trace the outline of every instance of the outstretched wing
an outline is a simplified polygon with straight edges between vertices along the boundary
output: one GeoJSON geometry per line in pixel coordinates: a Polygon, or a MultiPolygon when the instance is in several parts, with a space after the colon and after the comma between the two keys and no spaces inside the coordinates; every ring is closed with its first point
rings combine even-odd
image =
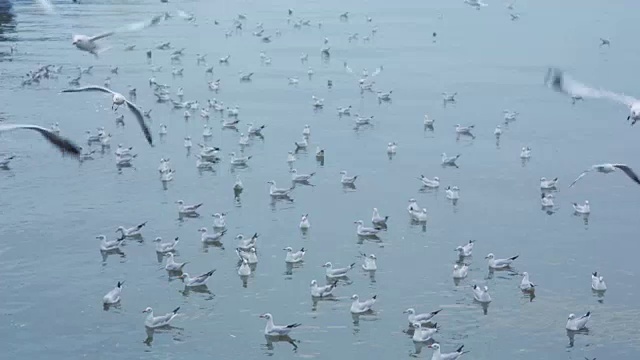
{"type": "Polygon", "coordinates": [[[64,154],[70,154],[73,156],[79,156],[81,152],[81,148],[72,141],[53,132],[45,128],[38,126],[34,125],[16,124],[0,124],[0,132],[10,131],[20,129],[25,129],[37,131],[39,133],[48,141],[60,150],[64,154]]]}
{"type": "Polygon", "coordinates": [[[587,98],[606,99],[626,105],[630,107],[634,103],[638,101],[638,100],[632,97],[602,89],[598,89],[592,88],[578,81],[573,79],[563,71],[557,68],[549,68],[545,79],[548,86],[555,90],[566,94],[572,96],[587,98]]]}
{"type": "Polygon", "coordinates": [[[628,177],[632,179],[635,183],[640,184],[640,179],[636,173],[629,167],[627,165],[621,164],[614,164],[613,166],[623,171],[628,177]]]}
{"type": "Polygon", "coordinates": [[[109,36],[114,34],[114,32],[112,31],[110,32],[108,32],[93,36],[89,38],[89,41],[95,41],[109,36]]]}
{"type": "Polygon", "coordinates": [[[145,121],[141,110],[136,105],[129,101],[130,100],[125,99],[126,104],[129,109],[135,116],[144,134],[147,141],[150,145],[153,145],[153,141],[151,133],[149,128],[145,121]]]}
{"type": "Polygon", "coordinates": [[[63,93],[72,92],[77,92],[94,91],[98,91],[100,92],[113,94],[115,93],[111,90],[104,87],[99,86],[95,85],[89,85],[87,86],[70,89],[66,89],[62,90],[63,93]]]}
{"type": "Polygon", "coordinates": [[[589,172],[592,170],[590,169],[588,170],[586,170],[579,175],[569,186],[570,189],[578,180],[579,180],[583,177],[589,172]]]}

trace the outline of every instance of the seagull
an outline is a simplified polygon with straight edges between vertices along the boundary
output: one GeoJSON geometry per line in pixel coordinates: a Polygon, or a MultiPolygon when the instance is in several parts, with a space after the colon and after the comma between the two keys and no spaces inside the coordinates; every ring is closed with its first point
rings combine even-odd
{"type": "Polygon", "coordinates": [[[124,226],[119,226],[116,230],[116,232],[120,232],[121,236],[127,238],[133,238],[140,237],[142,236],[140,230],[145,226],[147,222],[146,221],[134,227],[128,228],[122,227],[124,226]]]}
{"type": "Polygon", "coordinates": [[[317,282],[316,280],[312,280],[310,284],[311,290],[311,296],[315,298],[319,298],[326,297],[330,296],[332,292],[336,287],[338,283],[338,281],[333,282],[329,285],[322,286],[318,286],[317,282]]]}
{"type": "Polygon", "coordinates": [[[350,270],[354,267],[356,263],[353,263],[348,266],[350,267],[342,268],[333,268],[332,264],[331,262],[327,262],[321,267],[326,268],[326,277],[331,279],[332,278],[336,278],[345,277],[350,270]]]}
{"type": "Polygon", "coordinates": [[[497,125],[494,131],[494,136],[498,139],[500,138],[502,134],[502,130],[500,125],[497,125]]]}
{"type": "Polygon", "coordinates": [[[554,201],[553,203],[554,195],[552,194],[546,194],[544,193],[540,196],[542,196],[541,201],[541,205],[543,208],[547,208],[554,207],[554,201]]]}
{"type": "Polygon", "coordinates": [[[289,151],[288,154],[287,159],[287,163],[288,163],[290,167],[294,165],[292,164],[297,160],[293,151],[289,151]]]}
{"type": "Polygon", "coordinates": [[[435,121],[435,119],[433,119],[429,118],[429,115],[425,114],[424,117],[424,126],[428,127],[432,127],[435,121]]]}
{"type": "Polygon", "coordinates": [[[148,143],[151,145],[153,144],[152,136],[149,128],[145,122],[143,116],[142,112],[138,106],[128,100],[121,94],[113,91],[104,87],[99,86],[95,85],[91,85],[73,89],[68,89],[62,90],[63,93],[72,92],[97,91],[105,93],[108,93],[112,95],[112,108],[113,110],[115,105],[115,111],[121,105],[126,104],[129,109],[135,116],[143,132],[148,143]]]}
{"type": "Polygon", "coordinates": [[[242,263],[238,269],[237,271],[239,276],[247,276],[251,275],[251,267],[250,267],[248,262],[246,259],[242,259],[242,263]]]}
{"type": "Polygon", "coordinates": [[[455,130],[458,135],[465,135],[475,138],[471,131],[474,129],[475,125],[465,126],[461,126],[460,124],[456,124],[455,126],[455,130]]]}
{"type": "Polygon", "coordinates": [[[471,6],[477,8],[475,9],[480,10],[481,7],[485,7],[489,5],[480,1],[482,0],[464,0],[465,3],[471,6]]]}
{"type": "Polygon", "coordinates": [[[443,101],[446,105],[446,103],[451,102],[453,103],[456,102],[455,96],[457,95],[457,92],[452,94],[449,94],[445,92],[442,93],[443,99],[443,101]]]}
{"type": "Polygon", "coordinates": [[[544,190],[553,189],[555,189],[557,186],[558,178],[556,177],[557,178],[547,180],[544,176],[540,180],[540,188],[544,190]]]}
{"type": "MultiPolygon", "coordinates": [[[[0,168],[3,168],[8,169],[10,161],[14,159],[16,157],[13,155],[9,155],[7,156],[3,156],[0,160],[0,168]]],[[[83,154],[81,159],[84,158],[84,154],[83,154]]]]}
{"type": "Polygon", "coordinates": [[[262,125],[258,127],[254,127],[253,123],[249,123],[248,125],[248,129],[247,133],[250,135],[255,136],[262,136],[261,132],[266,126],[267,125],[262,125]]]}
{"type": "Polygon", "coordinates": [[[292,181],[295,182],[307,182],[315,175],[315,171],[309,174],[299,174],[295,168],[290,170],[290,172],[292,175],[292,181]]]}
{"type": "Polygon", "coordinates": [[[300,322],[283,326],[274,325],[273,316],[269,313],[265,313],[259,316],[259,317],[267,320],[267,323],[264,332],[265,335],[270,336],[286,336],[295,328],[301,326],[300,322]]]}
{"type": "Polygon", "coordinates": [[[145,322],[145,326],[149,328],[158,328],[169,325],[169,324],[177,315],[178,310],[179,312],[180,307],[178,307],[171,312],[161,316],[154,317],[153,309],[151,307],[147,307],[143,312],[148,314],[145,322]]]}
{"type": "Polygon", "coordinates": [[[601,41],[600,47],[605,46],[605,45],[609,47],[610,45],[610,40],[604,38],[600,38],[600,42],[601,41]]]}
{"type": "Polygon", "coordinates": [[[202,233],[201,234],[201,241],[204,243],[212,243],[219,242],[222,237],[227,231],[228,230],[223,230],[219,232],[215,232],[212,234],[207,232],[207,227],[203,227],[197,230],[202,233]]]}
{"type": "Polygon", "coordinates": [[[615,171],[618,169],[623,171],[628,177],[632,179],[635,183],[640,184],[640,179],[632,169],[628,166],[624,164],[615,164],[608,163],[604,164],[600,164],[594,165],[589,169],[588,169],[583,172],[571,183],[569,187],[572,187],[574,184],[588,173],[594,171],[601,173],[607,174],[615,171]]]}
{"type": "Polygon", "coordinates": [[[491,269],[504,269],[510,267],[511,263],[519,257],[519,255],[514,256],[507,259],[495,259],[495,257],[493,253],[489,253],[484,259],[488,259],[488,264],[491,269]]]}
{"type": "Polygon", "coordinates": [[[287,247],[282,250],[288,251],[287,252],[285,260],[286,263],[299,263],[303,261],[304,256],[306,252],[304,248],[302,248],[298,251],[293,253],[293,249],[291,247],[287,247]]]}
{"type": "Polygon", "coordinates": [[[417,209],[415,210],[411,209],[409,210],[409,214],[412,220],[419,222],[424,223],[427,221],[427,212],[426,208],[422,208],[424,209],[417,209]]]}
{"type": "Polygon", "coordinates": [[[482,288],[474,284],[473,286],[474,298],[477,301],[483,303],[487,303],[491,302],[491,298],[488,292],[488,288],[489,287],[485,286],[482,288]]]}
{"type": "Polygon", "coordinates": [[[72,44],[79,50],[88,52],[92,54],[96,57],[102,52],[109,49],[107,48],[102,48],[95,42],[100,39],[105,38],[114,34],[113,30],[112,32],[108,32],[97,35],[91,36],[83,35],[81,34],[73,35],[72,44]]]}
{"type": "Polygon", "coordinates": [[[507,123],[511,122],[516,120],[518,115],[519,115],[518,112],[513,111],[505,109],[504,111],[503,109],[504,118],[504,122],[507,123]]]}
{"type": "Polygon", "coordinates": [[[472,255],[473,245],[474,247],[475,240],[468,240],[470,241],[466,244],[461,246],[459,246],[454,250],[458,252],[459,256],[462,257],[468,257],[472,255]]]}
{"type": "Polygon", "coordinates": [[[415,323],[423,324],[428,322],[436,315],[442,311],[442,309],[441,309],[427,313],[416,314],[416,312],[413,308],[409,308],[402,313],[404,314],[408,314],[408,318],[409,324],[413,325],[415,323]]]}
{"type": "Polygon", "coordinates": [[[106,252],[119,250],[119,246],[121,245],[122,241],[124,241],[125,237],[123,236],[115,240],[111,241],[107,240],[106,236],[104,235],[99,235],[95,238],[101,240],[100,250],[106,252]]]}
{"type": "Polygon", "coordinates": [[[422,183],[424,187],[428,188],[432,188],[434,189],[439,187],[440,183],[440,181],[439,177],[435,177],[432,179],[430,179],[424,176],[425,175],[420,175],[419,179],[422,183]]]}
{"type": "Polygon", "coordinates": [[[396,154],[397,150],[397,143],[393,142],[389,142],[387,148],[387,153],[388,155],[392,155],[396,154]]]}
{"type": "Polygon", "coordinates": [[[306,138],[310,137],[311,132],[310,127],[310,125],[306,124],[303,129],[302,135],[306,138]]]}
{"type": "Polygon", "coordinates": [[[456,186],[452,186],[454,187],[447,186],[445,193],[446,193],[446,197],[447,199],[457,201],[459,198],[459,188],[456,186]]]}
{"type": "Polygon", "coordinates": [[[213,229],[224,229],[226,228],[226,224],[225,219],[226,213],[216,213],[211,216],[214,217],[213,229]]]}
{"type": "Polygon", "coordinates": [[[300,229],[304,231],[304,230],[308,230],[311,226],[308,217],[309,216],[308,214],[304,214],[303,216],[302,214],[301,220],[299,226],[300,229]]]}
{"type": "Polygon", "coordinates": [[[434,352],[432,356],[432,360],[456,360],[464,354],[468,352],[469,351],[463,351],[463,349],[464,345],[462,345],[455,351],[457,352],[441,354],[440,350],[440,346],[438,343],[434,343],[430,345],[427,346],[435,351],[434,352]]]}
{"type": "Polygon", "coordinates": [[[579,204],[577,203],[573,203],[572,205],[575,213],[580,214],[586,215],[590,214],[590,207],[588,199],[587,201],[586,199],[584,205],[579,204]]]}
{"type": "Polygon", "coordinates": [[[162,238],[160,237],[156,237],[154,241],[154,242],[158,243],[156,245],[156,252],[161,253],[169,253],[174,251],[179,241],[179,238],[177,237],[170,243],[162,243],[162,238]]]}
{"type": "Polygon", "coordinates": [[[535,288],[535,284],[532,283],[529,279],[529,275],[527,272],[523,272],[522,275],[523,277],[519,286],[522,291],[531,292],[533,292],[535,288]]]}
{"type": "Polygon", "coordinates": [[[180,263],[181,262],[175,262],[174,258],[174,254],[170,251],[167,256],[168,256],[165,266],[165,270],[170,271],[176,272],[180,272],[188,262],[184,262],[180,263]]]}
{"type": "Polygon", "coordinates": [[[49,129],[37,125],[19,124],[8,124],[2,123],[0,126],[0,133],[5,132],[22,129],[35,131],[39,133],[48,141],[61,151],[63,155],[68,154],[78,158],[82,151],[80,147],[70,140],[57,134],[49,129]]]}
{"type": "Polygon", "coordinates": [[[572,314],[569,315],[568,320],[566,324],[566,329],[572,331],[579,331],[586,328],[586,325],[589,320],[591,315],[589,310],[589,312],[579,318],[576,318],[576,315],[572,313],[572,314]]]}
{"type": "Polygon", "coordinates": [[[248,161],[253,157],[251,156],[236,156],[235,152],[231,152],[233,153],[230,153],[230,161],[231,165],[238,166],[246,166],[248,161]]]}
{"type": "Polygon", "coordinates": [[[275,181],[271,180],[272,181],[266,182],[271,185],[269,191],[270,195],[274,197],[285,197],[289,195],[289,194],[294,188],[293,186],[289,188],[277,188],[276,185],[275,181]]]}
{"type": "Polygon", "coordinates": [[[376,271],[377,269],[377,262],[376,264],[377,257],[373,254],[365,255],[367,254],[362,253],[361,254],[364,258],[364,264],[362,264],[362,269],[366,271],[376,271]]]}
{"type": "Polygon", "coordinates": [[[356,232],[358,236],[367,237],[375,237],[380,231],[379,229],[375,228],[364,227],[364,222],[361,220],[357,220],[359,221],[354,221],[354,224],[357,224],[357,228],[356,232]]]}
{"type": "Polygon", "coordinates": [[[206,285],[206,281],[211,277],[216,270],[214,268],[213,270],[198,276],[194,278],[191,278],[188,273],[183,273],[180,277],[184,282],[186,287],[195,287],[204,286],[206,285]]]}
{"type": "Polygon", "coordinates": [[[531,155],[531,148],[529,147],[522,147],[520,155],[520,158],[524,160],[530,159],[531,155]]]}
{"type": "Polygon", "coordinates": [[[241,248],[237,247],[239,248],[236,248],[236,253],[241,261],[245,260],[250,264],[254,264],[258,263],[258,259],[255,247],[251,247],[246,251],[245,251],[241,248]]]}
{"type": "Polygon", "coordinates": [[[466,277],[468,273],[470,267],[465,264],[459,265],[454,263],[454,267],[452,275],[454,279],[462,279],[466,277]]]}
{"type": "Polygon", "coordinates": [[[594,272],[593,274],[592,272],[592,279],[591,288],[595,291],[599,291],[603,292],[607,290],[607,287],[604,281],[604,280],[603,276],[599,275],[598,272],[594,272]]]}
{"type": "Polygon", "coordinates": [[[344,170],[343,170],[340,172],[341,176],[341,183],[344,185],[354,185],[355,182],[358,177],[358,175],[354,176],[348,176],[346,171],[344,170]]]}
{"type": "Polygon", "coordinates": [[[441,158],[441,164],[444,166],[454,166],[457,168],[458,168],[458,164],[457,166],[456,162],[461,155],[462,154],[458,154],[452,157],[447,157],[446,153],[442,153],[441,158]]]}
{"type": "Polygon", "coordinates": [[[119,280],[115,288],[108,292],[103,298],[103,304],[106,305],[112,305],[117,303],[120,302],[121,298],[122,285],[124,284],[124,281],[120,282],[119,280]]]}
{"type": "Polygon", "coordinates": [[[390,216],[383,216],[385,217],[380,216],[379,212],[377,208],[373,208],[372,220],[371,220],[374,225],[382,226],[386,226],[387,221],[389,217],[390,216]]]}
{"type": "Polygon", "coordinates": [[[599,89],[594,89],[571,78],[561,70],[556,68],[549,68],[545,81],[552,89],[566,94],[570,96],[576,96],[583,98],[607,99],[625,105],[629,108],[629,114],[626,120],[632,120],[632,126],[640,119],[640,100],[629,96],[615,93],[607,90],[599,89]]]}
{"type": "Polygon", "coordinates": [[[351,298],[353,301],[351,306],[350,311],[353,314],[360,314],[365,313],[371,311],[372,306],[374,305],[377,299],[377,295],[374,295],[372,298],[362,302],[359,301],[359,297],[357,294],[353,294],[351,298]]]}
{"type": "Polygon", "coordinates": [[[183,200],[179,200],[174,203],[178,204],[178,210],[179,214],[184,215],[193,215],[197,214],[197,209],[203,205],[203,203],[201,203],[193,205],[184,205],[184,201],[183,200]]]}
{"type": "Polygon", "coordinates": [[[412,337],[412,340],[417,343],[428,342],[437,331],[437,328],[430,328],[424,327],[419,323],[417,322],[412,324],[412,326],[414,329],[414,333],[412,337]]]}

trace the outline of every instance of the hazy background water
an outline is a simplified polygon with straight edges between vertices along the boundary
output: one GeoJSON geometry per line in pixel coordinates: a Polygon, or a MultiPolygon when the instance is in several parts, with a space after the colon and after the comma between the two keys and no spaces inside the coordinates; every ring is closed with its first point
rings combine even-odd
{"type": "MultiPolygon", "coordinates": [[[[444,310],[436,319],[442,328],[436,338],[447,352],[464,343],[470,359],[510,358],[529,359],[638,358],[640,341],[637,278],[636,210],[640,194],[624,174],[591,175],[569,190],[567,186],[585,167],[598,162],[624,162],[639,170],[637,130],[628,126],[624,107],[602,101],[588,101],[571,106],[570,101],[542,86],[546,65],[557,65],[590,83],[633,95],[637,56],[634,1],[521,1],[515,6],[522,19],[512,22],[502,1],[477,11],[458,1],[310,1],[305,3],[280,1],[173,1],[85,1],[81,4],[57,3],[58,16],[46,15],[30,1],[16,2],[0,33],[0,111],[11,122],[46,124],[59,122],[64,134],[81,141],[85,131],[104,125],[114,136],[112,143],[133,146],[139,155],[134,169],[116,170],[112,153],[79,165],[52,152],[50,146],[33,134],[18,132],[0,137],[3,152],[17,154],[10,171],[0,171],[1,336],[6,357],[44,358],[124,356],[128,358],[241,357],[401,358],[415,352],[402,311],[411,306],[419,311],[444,310]],[[184,77],[172,79],[168,51],[154,51],[153,62],[164,67],[157,81],[185,87],[185,98],[204,102],[213,97],[241,108],[241,123],[267,124],[264,141],[255,141],[245,152],[254,156],[248,168],[231,173],[227,159],[212,173],[199,173],[181,145],[186,134],[201,141],[202,122],[197,115],[187,122],[167,105],[157,104],[146,83],[151,74],[143,51],[164,40],[186,49],[184,77]],[[125,111],[126,128],[116,128],[107,97],[91,94],[59,95],[77,66],[96,66],[83,83],[102,84],[112,65],[120,66],[120,74],[112,77],[111,88],[125,92],[128,84],[138,88],[138,104],[152,110],[157,147],[147,147],[132,116],[125,111]],[[102,42],[113,47],[98,60],[71,47],[71,33],[93,34],[179,8],[196,14],[198,27],[175,17],[143,32],[117,35],[102,42]],[[150,240],[180,236],[179,257],[193,274],[218,268],[209,284],[214,295],[183,293],[180,281],[169,281],[150,240]],[[374,281],[358,269],[335,291],[340,301],[312,303],[307,286],[312,279],[324,280],[324,261],[341,267],[357,260],[360,251],[377,254],[379,268],[374,281]],[[306,123],[312,127],[310,154],[301,154],[295,166],[303,173],[315,171],[314,186],[295,189],[293,204],[270,204],[267,179],[286,185],[290,178],[285,158],[306,123]],[[126,242],[124,258],[110,257],[103,264],[95,235],[113,236],[117,225],[129,226],[148,220],[144,243],[126,242]],[[518,254],[517,271],[528,271],[539,288],[532,303],[518,291],[519,277],[500,272],[488,280],[484,256],[491,251],[499,258],[518,254]],[[236,274],[235,234],[259,232],[259,264],[246,289],[236,274]],[[272,312],[277,324],[303,322],[293,337],[300,341],[296,352],[287,342],[266,348],[260,312],[272,312]],[[151,346],[146,345],[142,310],[149,305],[160,313],[182,306],[175,330],[156,334],[151,346]],[[393,89],[393,103],[378,105],[374,94],[359,95],[355,76],[343,71],[344,60],[357,72],[385,65],[375,84],[383,91],[393,89]],[[357,241],[353,220],[369,221],[374,205],[391,218],[381,244],[357,241]],[[225,248],[203,248],[196,229],[213,224],[210,213],[228,211],[225,248]],[[469,278],[456,287],[450,275],[455,258],[454,247],[471,239],[477,240],[469,278]],[[550,216],[539,210],[539,177],[560,177],[559,211],[550,216]],[[443,185],[459,185],[462,199],[454,209],[443,192],[419,193],[418,175],[439,176],[443,185]],[[66,66],[59,79],[21,88],[21,75],[48,62],[66,66]],[[578,336],[570,349],[564,327],[568,313],[593,311],[589,336],[578,336]],[[353,292],[365,297],[378,293],[377,314],[354,325],[349,309],[353,292]],[[375,127],[355,132],[351,118],[337,118],[334,108],[351,104],[362,115],[375,115],[375,127]],[[223,88],[217,96],[207,89],[203,66],[196,67],[195,53],[207,53],[223,88]],[[409,224],[406,199],[413,197],[430,211],[427,228],[409,224]],[[174,201],[205,202],[201,218],[179,222],[174,201]],[[102,311],[101,297],[122,279],[126,280],[121,308],[102,311]],[[486,316],[472,298],[470,284],[488,284],[494,299],[486,316]],[[284,246],[308,249],[304,265],[285,275],[284,246]],[[506,107],[522,113],[506,130],[498,148],[492,133],[506,107]],[[169,156],[178,174],[165,191],[157,176],[158,159],[169,156]],[[610,288],[603,299],[590,293],[590,272],[603,272],[610,288]],[[571,202],[589,199],[593,210],[588,226],[571,214],[571,202]],[[266,45],[250,34],[256,22],[264,22],[267,34],[280,29],[283,35],[266,45]],[[357,192],[343,192],[338,173],[342,168],[359,175],[357,192]],[[324,24],[295,30],[285,20],[289,6],[300,17],[324,24]],[[239,12],[248,14],[244,32],[225,40],[224,33],[239,12]],[[477,139],[455,141],[454,124],[475,124],[477,139]],[[439,167],[442,152],[461,153],[460,170],[439,167]],[[379,30],[370,43],[348,43],[348,33],[367,34],[375,24],[379,30]],[[231,188],[238,173],[246,184],[240,206],[235,206],[231,188]],[[296,226],[302,213],[309,213],[313,229],[303,237],[296,226]],[[298,56],[307,51],[316,75],[309,81],[298,56]],[[331,39],[332,59],[322,63],[319,52],[324,37],[331,39]],[[440,92],[458,92],[458,104],[442,108],[440,92]],[[518,158],[520,146],[532,146],[532,159],[524,168],[518,158]],[[435,132],[423,132],[422,117],[426,112],[436,119],[435,132]],[[399,153],[391,162],[384,153],[388,141],[398,141],[399,153]],[[327,99],[324,111],[313,112],[310,100],[312,95],[327,99]],[[328,149],[323,167],[312,156],[316,144],[328,149]],[[255,71],[253,83],[238,83],[238,71],[255,71]],[[156,138],[160,122],[168,125],[169,134],[163,141],[156,138]],[[260,50],[274,59],[271,66],[260,65],[260,50]],[[599,36],[611,38],[612,48],[598,48],[599,36]],[[218,66],[217,57],[232,54],[230,66],[218,66]],[[301,77],[298,87],[287,86],[288,76],[301,77]],[[339,13],[351,11],[349,22],[339,22],[339,13]],[[124,44],[137,44],[137,51],[124,53],[124,44]],[[19,47],[16,56],[7,54],[12,43],[19,47]],[[438,32],[436,44],[431,42],[431,32],[438,32]]],[[[238,133],[220,130],[218,116],[212,116],[213,144],[227,152],[237,150],[238,133]]],[[[419,357],[432,356],[425,348],[419,357]]]]}

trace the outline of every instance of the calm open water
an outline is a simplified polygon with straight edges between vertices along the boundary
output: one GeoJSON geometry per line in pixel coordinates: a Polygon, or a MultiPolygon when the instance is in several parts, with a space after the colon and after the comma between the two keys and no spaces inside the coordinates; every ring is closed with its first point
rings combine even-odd
{"type": "MultiPolygon", "coordinates": [[[[11,122],[43,124],[59,122],[63,133],[81,142],[85,131],[104,125],[113,136],[112,145],[133,146],[138,154],[134,169],[117,170],[109,152],[81,165],[57,155],[36,134],[17,132],[0,137],[1,152],[17,154],[10,170],[0,171],[0,336],[6,358],[205,358],[311,357],[329,359],[431,357],[430,349],[418,353],[406,330],[405,308],[414,307],[420,312],[445,309],[436,319],[441,329],[435,337],[446,353],[464,343],[468,359],[614,359],[637,359],[640,352],[636,231],[640,191],[623,174],[589,175],[571,190],[566,187],[584,168],[599,162],[624,162],[639,170],[637,128],[629,128],[624,107],[598,100],[571,105],[570,100],[547,89],[542,84],[547,65],[557,65],[587,82],[630,94],[639,94],[634,82],[637,59],[635,1],[521,1],[515,5],[521,20],[513,22],[501,0],[478,12],[459,1],[310,1],[306,3],[279,1],[107,1],[84,0],[82,4],[57,3],[58,15],[46,15],[30,1],[14,3],[14,17],[3,16],[0,50],[0,112],[11,122]],[[231,172],[226,156],[213,173],[198,173],[193,155],[186,157],[182,137],[189,135],[201,142],[202,122],[196,114],[188,123],[167,105],[157,104],[147,83],[151,73],[143,52],[163,40],[185,49],[184,78],[171,78],[169,52],[154,50],[153,63],[164,68],[157,81],[185,88],[185,98],[203,103],[213,97],[240,108],[241,123],[267,124],[264,141],[255,141],[245,152],[253,157],[248,168],[231,172]],[[156,147],[147,146],[133,117],[125,111],[126,128],[116,128],[108,97],[95,94],[59,95],[77,66],[94,66],[93,76],[83,77],[83,83],[102,84],[112,65],[120,66],[119,76],[112,75],[111,87],[126,94],[128,84],[138,88],[138,105],[152,110],[156,147]],[[96,59],[71,47],[71,33],[95,34],[177,8],[196,14],[198,27],[176,17],[144,32],[121,34],[101,41],[112,49],[96,59]],[[212,294],[184,293],[180,281],[169,281],[150,241],[157,236],[181,239],[178,258],[192,274],[218,269],[209,283],[212,294]],[[315,172],[314,187],[295,188],[293,204],[270,202],[266,180],[276,180],[282,187],[291,179],[285,159],[305,124],[311,124],[310,153],[300,155],[295,167],[302,173],[315,172]],[[338,301],[312,302],[308,286],[312,278],[324,282],[324,261],[341,267],[357,260],[359,252],[377,254],[379,270],[372,279],[358,268],[334,291],[338,301]],[[260,232],[258,266],[245,288],[236,273],[235,234],[260,232]],[[117,225],[131,226],[146,220],[143,243],[127,241],[123,257],[110,256],[103,263],[96,234],[113,237],[117,225]],[[520,276],[500,272],[489,278],[484,255],[490,252],[501,258],[519,254],[515,269],[529,272],[538,289],[533,302],[518,291],[520,276]],[[393,103],[379,105],[374,94],[360,95],[355,76],[343,71],[344,60],[357,72],[385,65],[375,84],[381,91],[393,90],[393,103]],[[358,242],[353,221],[361,218],[368,224],[374,205],[391,218],[381,243],[358,242]],[[267,345],[259,313],[272,312],[276,324],[303,323],[291,336],[299,341],[297,351],[287,342],[267,345]],[[175,329],[158,333],[146,345],[143,309],[149,305],[160,315],[181,305],[175,329]],[[228,211],[225,248],[202,248],[197,228],[212,225],[211,213],[228,211]],[[455,246],[477,239],[469,277],[456,286],[451,278],[455,246]],[[21,75],[48,62],[66,66],[59,79],[21,88],[21,75]],[[417,175],[440,176],[443,186],[458,185],[462,198],[455,208],[444,198],[444,190],[421,193],[417,175]],[[539,177],[560,177],[556,214],[540,211],[539,177]],[[352,322],[349,297],[356,292],[363,298],[378,293],[377,314],[352,322]],[[567,315],[591,310],[590,334],[576,336],[573,348],[564,329],[567,315]],[[355,132],[351,118],[337,118],[335,108],[348,105],[364,116],[375,115],[374,127],[355,132]],[[207,89],[203,66],[196,67],[195,53],[206,53],[223,88],[217,96],[207,89]],[[126,280],[121,307],[103,312],[101,298],[119,280],[126,280]],[[431,216],[425,229],[409,222],[405,207],[412,196],[431,216]],[[201,218],[178,221],[175,201],[204,202],[201,218]],[[308,249],[304,264],[288,273],[284,263],[284,246],[308,249]],[[472,299],[471,284],[488,284],[493,298],[486,315],[472,299]],[[505,108],[521,112],[517,121],[506,127],[498,148],[492,133],[505,108]],[[169,156],[177,175],[165,190],[157,177],[159,158],[169,156]],[[591,293],[590,272],[603,273],[610,288],[603,298],[591,293]],[[250,34],[260,20],[269,34],[280,28],[283,36],[266,45],[250,34]],[[571,202],[591,201],[592,213],[588,225],[572,215],[571,202]],[[359,175],[357,191],[344,191],[338,180],[341,169],[359,175]],[[224,39],[232,19],[240,12],[248,14],[244,32],[224,39]],[[324,24],[295,30],[285,20],[289,6],[297,17],[324,24]],[[454,124],[476,124],[476,140],[455,139],[454,124]],[[441,153],[461,153],[460,169],[439,167],[441,153]],[[369,43],[346,41],[349,33],[367,34],[375,25],[379,30],[369,43]],[[238,173],[246,186],[239,205],[234,202],[232,187],[238,173]],[[303,237],[298,229],[299,216],[309,212],[313,229],[303,237]],[[442,108],[440,92],[458,92],[458,103],[442,108]],[[329,37],[332,54],[329,62],[320,61],[322,38],[329,37]],[[527,144],[533,148],[532,160],[522,167],[518,151],[527,144]],[[319,165],[312,154],[317,144],[327,149],[326,163],[319,165]],[[434,132],[422,130],[422,117],[426,112],[436,119],[434,132]],[[311,108],[311,95],[327,99],[324,111],[314,112],[311,108]],[[384,150],[388,141],[398,141],[398,155],[389,161],[384,150]],[[255,72],[253,83],[239,83],[238,71],[255,72]],[[160,123],[168,124],[169,135],[160,141],[157,134],[160,123]],[[260,65],[260,50],[274,59],[270,66],[260,65]],[[218,66],[217,57],[232,54],[230,66],[218,66]],[[612,48],[598,48],[600,36],[611,38],[612,48]],[[300,77],[299,87],[287,86],[290,75],[300,77]],[[349,22],[339,22],[339,13],[351,11],[349,22]],[[19,53],[9,57],[7,48],[15,42],[19,53]],[[124,53],[124,44],[137,44],[137,51],[124,53]],[[309,65],[299,63],[302,52],[309,52],[309,65]],[[307,66],[316,70],[312,80],[306,79],[307,66]]],[[[215,132],[210,144],[221,147],[224,154],[237,150],[238,133],[220,130],[217,114],[210,120],[215,132]]]]}

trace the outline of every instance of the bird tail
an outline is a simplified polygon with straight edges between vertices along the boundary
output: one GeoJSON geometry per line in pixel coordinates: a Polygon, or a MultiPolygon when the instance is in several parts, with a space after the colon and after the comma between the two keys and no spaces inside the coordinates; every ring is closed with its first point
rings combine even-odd
{"type": "Polygon", "coordinates": [[[520,255],[516,255],[516,256],[509,258],[509,260],[516,260],[519,256],[520,255]]]}
{"type": "Polygon", "coordinates": [[[435,315],[442,311],[442,309],[441,309],[431,312],[431,315],[435,315]]]}
{"type": "Polygon", "coordinates": [[[373,300],[377,299],[377,294],[373,296],[372,299],[375,299],[373,300]]]}
{"type": "Polygon", "coordinates": [[[180,307],[178,307],[172,311],[173,314],[177,314],[177,313],[180,309],[180,307]]]}
{"type": "Polygon", "coordinates": [[[349,268],[351,269],[356,265],[355,261],[354,263],[350,264],[349,268]]]}
{"type": "Polygon", "coordinates": [[[303,252],[304,254],[305,250],[304,248],[305,247],[301,248],[300,252],[303,252]]]}
{"type": "Polygon", "coordinates": [[[211,275],[212,277],[213,273],[217,270],[215,269],[212,270],[205,274],[210,277],[211,275]]]}
{"type": "Polygon", "coordinates": [[[464,345],[461,345],[456,351],[457,353],[461,353],[464,347],[464,345]]]}
{"type": "Polygon", "coordinates": [[[592,274],[594,277],[598,277],[598,273],[597,272],[593,272],[592,274]]]}
{"type": "Polygon", "coordinates": [[[301,323],[296,323],[288,325],[285,327],[290,328],[294,328],[298,327],[302,325],[301,323]]]}

